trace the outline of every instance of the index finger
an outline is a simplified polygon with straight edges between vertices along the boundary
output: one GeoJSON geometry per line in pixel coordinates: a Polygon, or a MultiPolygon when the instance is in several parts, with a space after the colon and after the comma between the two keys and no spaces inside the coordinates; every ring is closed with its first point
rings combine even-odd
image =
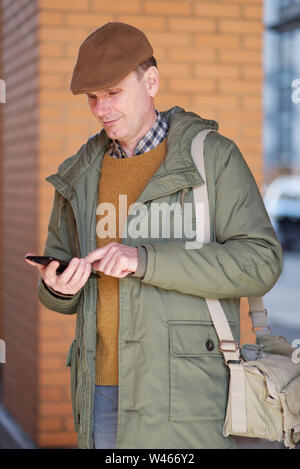
{"type": "Polygon", "coordinates": [[[105,256],[107,252],[110,248],[112,243],[110,243],[106,246],[104,246],[95,250],[90,252],[85,258],[86,262],[91,264],[95,261],[101,259],[105,256]]]}

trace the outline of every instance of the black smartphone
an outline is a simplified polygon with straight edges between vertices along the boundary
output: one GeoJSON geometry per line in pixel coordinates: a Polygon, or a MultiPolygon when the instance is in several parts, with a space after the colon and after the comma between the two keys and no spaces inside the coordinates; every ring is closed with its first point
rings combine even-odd
{"type": "MultiPolygon", "coordinates": [[[[61,273],[66,269],[69,264],[69,262],[63,261],[58,259],[51,256],[35,256],[29,255],[25,257],[29,260],[42,265],[47,266],[50,262],[54,261],[58,261],[60,264],[58,268],[57,267],[57,272],[61,273]]],[[[90,277],[93,278],[100,278],[101,276],[95,272],[91,272],[90,277]]]]}

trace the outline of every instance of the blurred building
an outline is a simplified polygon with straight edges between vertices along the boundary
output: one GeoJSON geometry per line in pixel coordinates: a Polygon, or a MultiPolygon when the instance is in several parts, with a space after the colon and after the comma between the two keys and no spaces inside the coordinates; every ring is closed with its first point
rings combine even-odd
{"type": "Polygon", "coordinates": [[[265,0],[264,20],[266,27],[264,35],[265,77],[264,102],[264,109],[265,113],[264,128],[265,176],[267,183],[274,179],[277,175],[294,173],[300,174],[300,52],[300,0],[265,0]]]}
{"type": "MultiPolygon", "coordinates": [[[[43,178],[55,172],[62,161],[76,152],[88,137],[99,130],[97,123],[91,116],[84,96],[73,97],[69,89],[70,78],[80,44],[90,32],[102,24],[112,20],[128,22],[144,30],[153,44],[161,76],[161,87],[156,107],[161,110],[177,105],[220,123],[220,133],[234,140],[238,144],[260,187],[263,182],[262,113],[263,59],[263,0],[113,0],[109,1],[89,0],[1,0],[1,77],[6,83],[6,103],[1,105],[0,133],[1,149],[1,280],[0,337],[6,341],[6,365],[1,365],[0,448],[1,444],[1,427],[9,426],[19,439],[25,434],[37,447],[65,447],[76,446],[76,435],[73,428],[69,387],[69,370],[65,368],[66,356],[74,335],[75,317],[68,317],[46,310],[39,302],[36,295],[37,273],[24,262],[24,253],[29,251],[42,254],[54,191],[43,178]]],[[[241,327],[242,341],[253,341],[246,304],[243,299],[241,313],[241,327]]],[[[272,152],[268,149],[268,162],[272,152]]]]}

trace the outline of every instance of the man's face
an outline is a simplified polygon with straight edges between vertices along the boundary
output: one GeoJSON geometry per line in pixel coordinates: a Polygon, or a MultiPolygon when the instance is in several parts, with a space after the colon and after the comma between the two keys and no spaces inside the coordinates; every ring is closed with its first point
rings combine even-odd
{"type": "Polygon", "coordinates": [[[86,93],[91,111],[103,127],[110,138],[116,139],[120,142],[129,143],[137,139],[142,137],[149,128],[150,119],[153,119],[153,100],[158,88],[158,76],[156,67],[150,67],[141,78],[138,78],[135,72],[132,72],[116,85],[106,90],[93,91],[86,93]]]}

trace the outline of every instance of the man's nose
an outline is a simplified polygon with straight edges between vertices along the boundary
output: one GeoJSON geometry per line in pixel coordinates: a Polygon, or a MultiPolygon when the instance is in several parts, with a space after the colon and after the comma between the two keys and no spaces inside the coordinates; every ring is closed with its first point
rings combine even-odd
{"type": "Polygon", "coordinates": [[[109,114],[111,111],[111,107],[108,101],[108,100],[101,98],[97,98],[96,104],[95,105],[94,110],[98,117],[100,117],[100,118],[107,114],[109,114]]]}

